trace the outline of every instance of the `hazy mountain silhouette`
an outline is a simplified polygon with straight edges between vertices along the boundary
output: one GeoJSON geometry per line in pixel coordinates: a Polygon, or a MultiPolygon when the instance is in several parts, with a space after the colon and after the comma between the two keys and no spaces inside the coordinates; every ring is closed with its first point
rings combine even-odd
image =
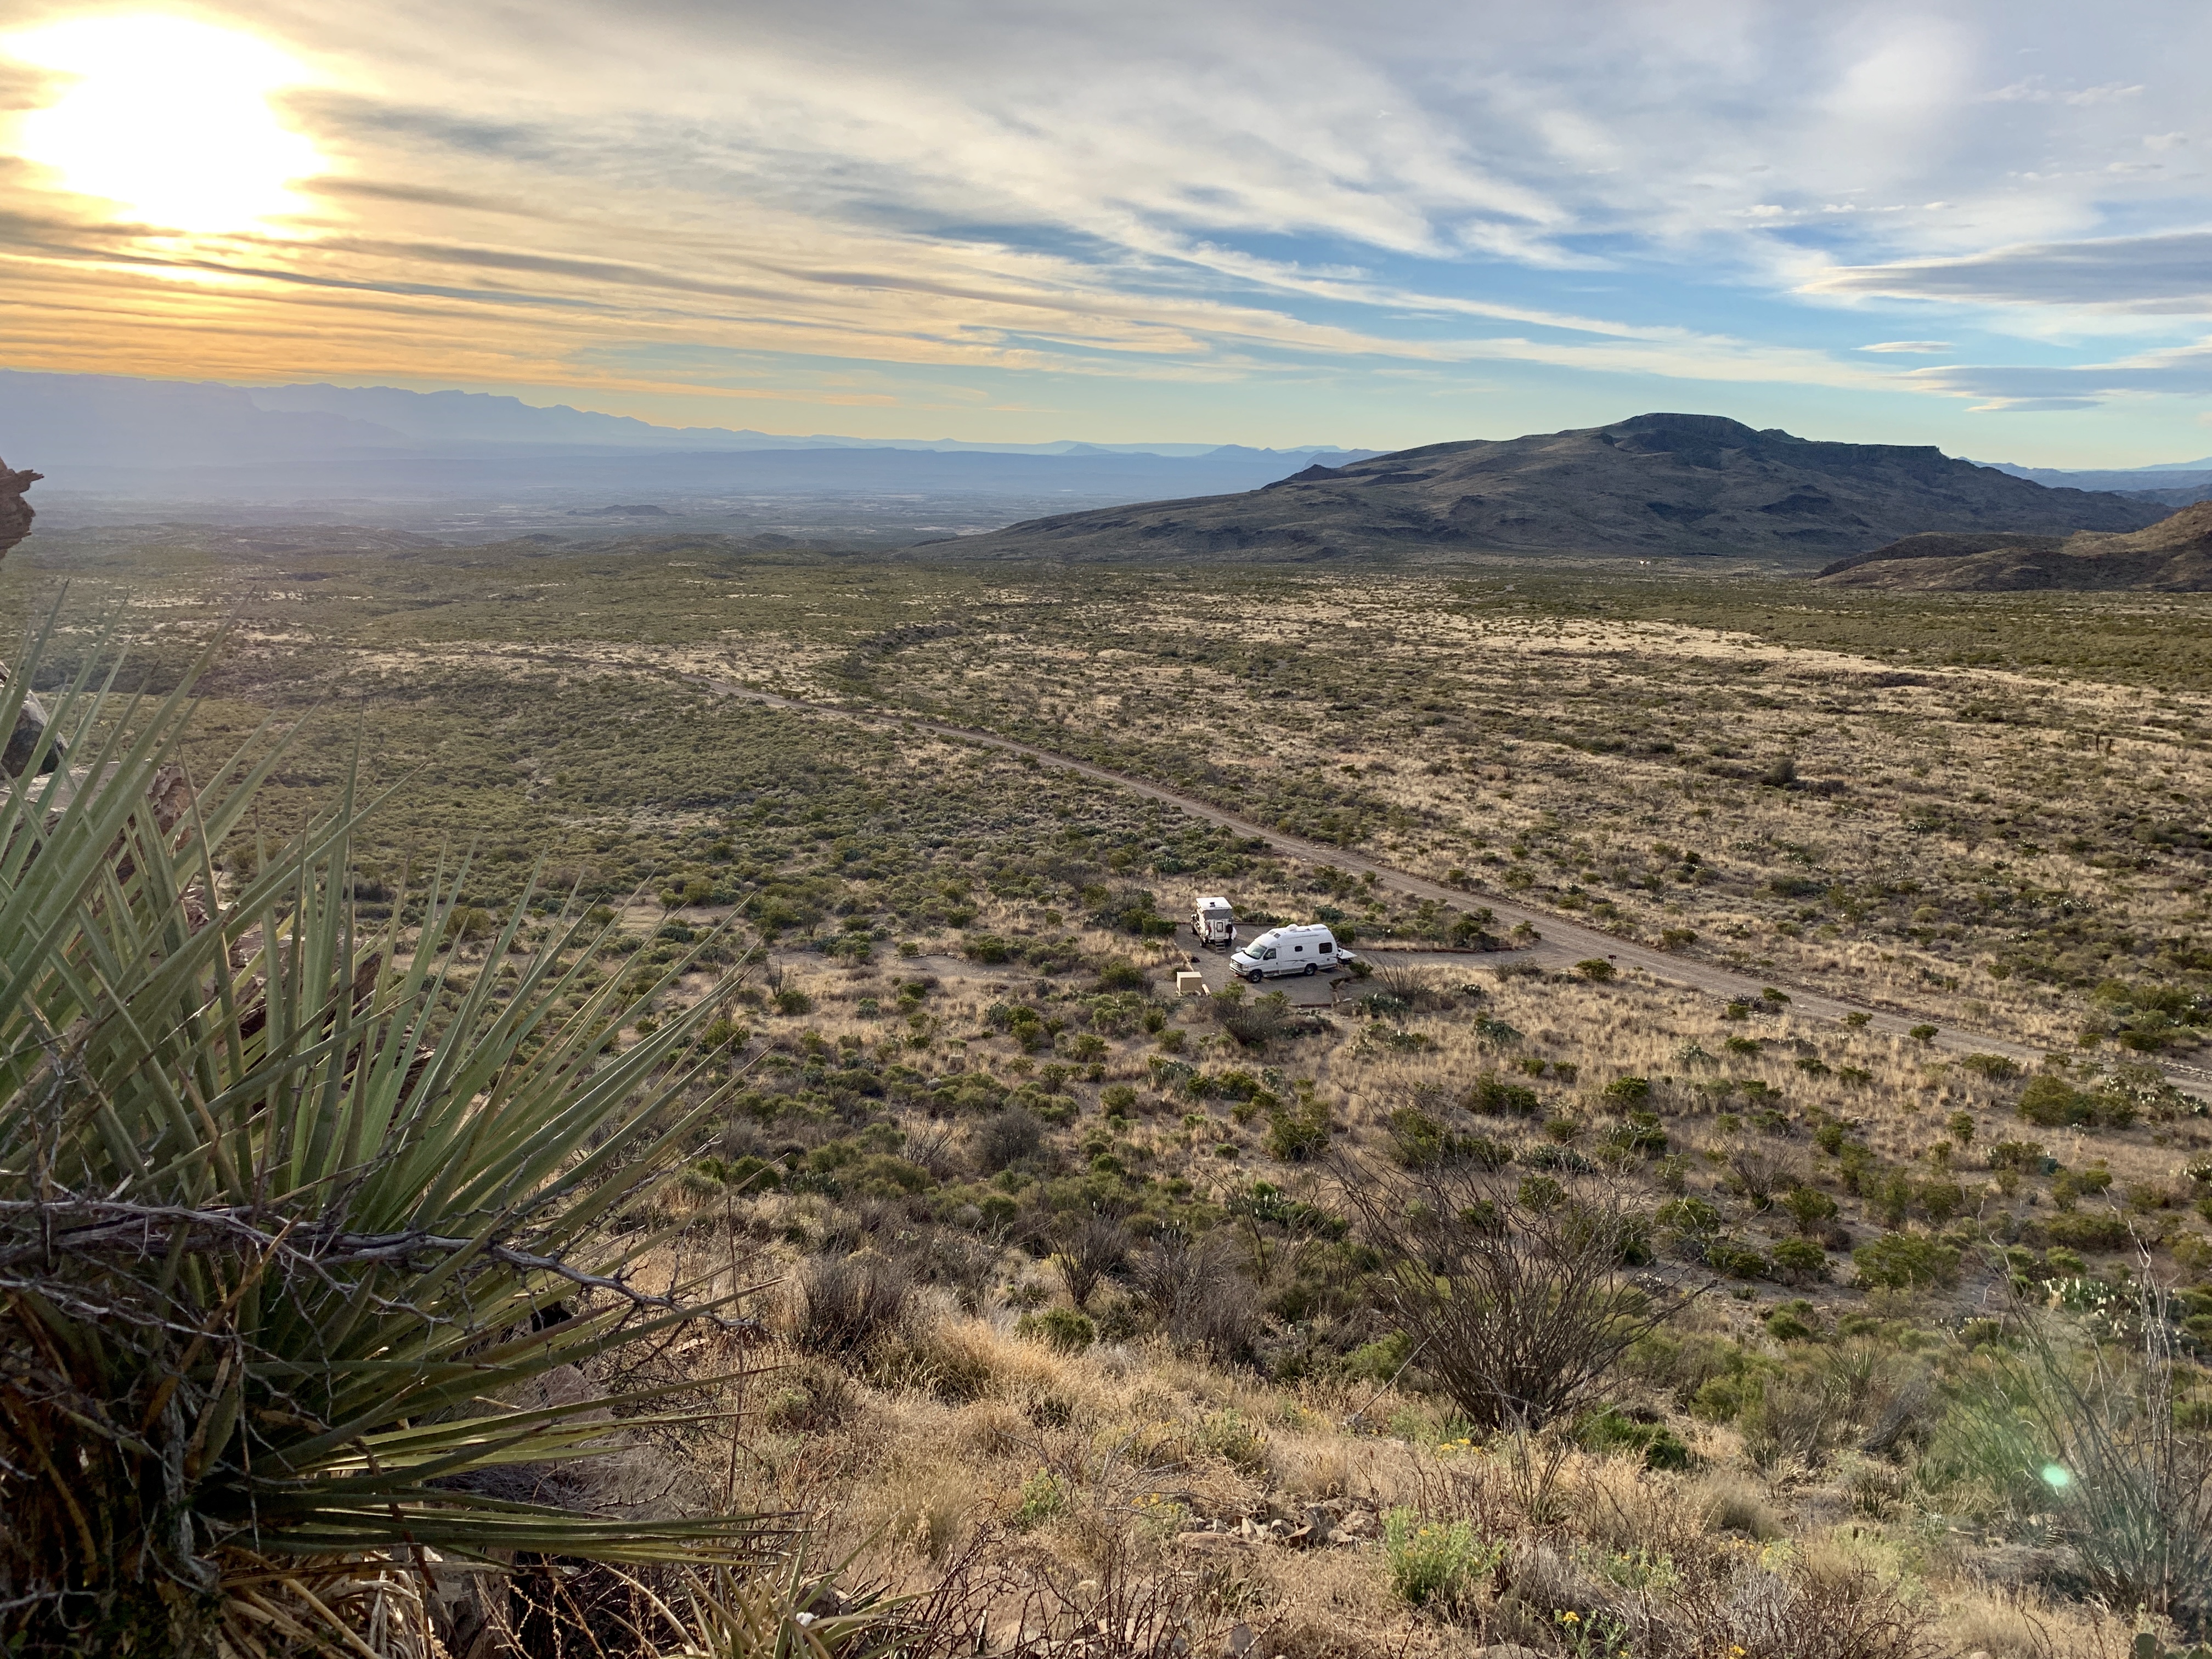
{"type": "Polygon", "coordinates": [[[962,542],[962,556],[1133,562],[1400,558],[1475,554],[1725,555],[1827,556],[1872,548],[1920,531],[2129,532],[2156,521],[2168,508],[2122,495],[2050,488],[1922,447],[1813,441],[1711,416],[1650,413],[1603,427],[1503,441],[1434,444],[1335,467],[1317,465],[1253,493],[1093,510],[1034,520],[962,542]]]}

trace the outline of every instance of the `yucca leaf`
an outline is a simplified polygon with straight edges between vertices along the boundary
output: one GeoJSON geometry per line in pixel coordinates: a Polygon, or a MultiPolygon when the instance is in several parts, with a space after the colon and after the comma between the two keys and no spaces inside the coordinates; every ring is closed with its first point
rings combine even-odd
{"type": "MultiPolygon", "coordinates": [[[[232,883],[217,854],[297,731],[262,730],[228,757],[173,818],[148,796],[184,749],[192,676],[159,699],[117,693],[122,655],[104,635],[53,702],[49,733],[72,768],[0,787],[0,1334],[11,1363],[0,1377],[0,1633],[66,1631],[76,1591],[159,1620],[222,1594],[225,1561],[239,1560],[238,1618],[270,1618],[262,1556],[364,1556],[409,1544],[473,1553],[529,1548],[614,1560],[738,1561],[763,1531],[754,1517],[705,1516],[648,1523],[495,1499],[447,1483],[487,1468],[594,1455],[625,1431],[618,1419],[702,1383],[605,1393],[556,1409],[499,1404],[557,1366],[599,1366],[725,1306],[692,1285],[645,1297],[621,1278],[661,1237],[610,1231],[682,1157],[732,1086],[684,1057],[709,1003],[670,1016],[651,1036],[608,1052],[635,1010],[618,973],[564,1009],[606,933],[565,915],[533,952],[520,951],[537,876],[465,986],[449,938],[469,865],[442,866],[365,937],[349,894],[352,838],[366,809],[351,772],[333,809],[232,883]],[[574,1317],[533,1329],[555,1300],[575,1304],[574,1317]]],[[[36,642],[0,696],[20,702],[44,647],[36,642]]],[[[657,977],[658,993],[693,966],[706,941],[657,977]]]]}

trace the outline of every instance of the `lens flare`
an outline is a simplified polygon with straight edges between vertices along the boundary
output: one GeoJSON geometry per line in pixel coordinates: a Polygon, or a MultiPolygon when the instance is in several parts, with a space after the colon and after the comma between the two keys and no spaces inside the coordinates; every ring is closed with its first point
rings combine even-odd
{"type": "Polygon", "coordinates": [[[2045,1466],[2039,1473],[2044,1482],[2055,1491],[2063,1490],[2069,1485],[2072,1478],[2069,1472],[2063,1467],[2054,1463],[2045,1466]]]}
{"type": "Polygon", "coordinates": [[[298,207],[290,183],[324,169],[310,140],[287,127],[268,100],[272,93],[310,78],[301,65],[254,35],[172,15],[124,14],[72,20],[0,40],[8,55],[69,78],[57,101],[19,118],[15,151],[52,170],[60,190],[112,201],[127,215],[156,228],[188,233],[241,231],[298,207]]]}

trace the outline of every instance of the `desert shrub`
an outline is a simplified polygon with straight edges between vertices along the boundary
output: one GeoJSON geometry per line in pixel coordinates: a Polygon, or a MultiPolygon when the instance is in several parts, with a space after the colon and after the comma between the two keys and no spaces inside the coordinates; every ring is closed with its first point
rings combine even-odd
{"type": "Polygon", "coordinates": [[[1200,1424],[1198,1439],[1206,1448],[1243,1473],[1255,1477],[1267,1476],[1270,1468],[1268,1438],[1260,1425],[1232,1409],[1209,1413],[1200,1424]]]}
{"type": "Polygon", "coordinates": [[[1802,1236],[1808,1238],[1817,1237],[1837,1215],[1838,1207],[1833,1198],[1814,1188],[1802,1183],[1791,1187],[1782,1200],[1782,1206],[1789,1213],[1802,1236]]]}
{"type": "Polygon", "coordinates": [[[1130,1264],[1138,1299],[1171,1340],[1202,1348],[1218,1358],[1235,1358],[1249,1353],[1258,1330],[1250,1289],[1235,1264],[1233,1242],[1217,1232],[1194,1238],[1172,1229],[1156,1236],[1149,1249],[1130,1264]]]}
{"type": "Polygon", "coordinates": [[[1483,1136],[1452,1133],[1437,1119],[1417,1108],[1408,1107],[1393,1112],[1389,1121],[1395,1156],[1407,1168],[1420,1169],[1444,1164],[1464,1162],[1488,1169],[1499,1169],[1513,1160],[1513,1148],[1483,1136]]]}
{"type": "Polygon", "coordinates": [[[1041,1468],[1023,1481],[1015,1509],[1008,1517],[1007,1525],[1016,1532],[1028,1532],[1067,1511],[1072,1504],[1066,1487],[1058,1476],[1041,1468]]]}
{"type": "Polygon", "coordinates": [[[906,1315],[912,1291],[912,1275],[904,1264],[871,1251],[842,1255],[813,1255],[805,1261],[795,1277],[793,1341],[803,1352],[850,1362],[862,1358],[883,1338],[896,1330],[906,1315]]]}
{"type": "Polygon", "coordinates": [[[1817,1655],[1821,1659],[1933,1659],[1942,1650],[1932,1637],[1935,1608],[1872,1567],[1844,1557],[1796,1555],[1776,1562],[1724,1554],[1680,1560],[1676,1571],[1638,1597],[1631,1648],[1642,1659],[1696,1659],[1732,1655],[1780,1659],[1817,1655]]]}
{"type": "Polygon", "coordinates": [[[1641,1109],[1631,1111],[1624,1121],[1607,1133],[1601,1148],[1620,1157],[1657,1158],[1667,1152],[1669,1137],[1662,1121],[1656,1113],[1641,1109]]]}
{"type": "Polygon", "coordinates": [[[1133,1240],[1120,1218],[1093,1210],[1064,1218],[1054,1232],[1058,1248],[1053,1258],[1075,1308],[1085,1308],[1101,1280],[1120,1271],[1127,1257],[1133,1240]]]}
{"type": "Polygon", "coordinates": [[[1034,1314],[1024,1314],[1017,1323],[1018,1334],[1035,1337],[1062,1353],[1081,1353],[1095,1342],[1097,1330],[1089,1316],[1077,1309],[1053,1307],[1034,1314]]]}
{"type": "Polygon", "coordinates": [[[1543,1102],[1534,1089],[1506,1081],[1493,1073],[1484,1073],[1467,1090],[1462,1103],[1468,1111],[1489,1115],[1534,1117],[1540,1115],[1543,1102]]]}
{"type": "Polygon", "coordinates": [[[2112,1210],[2060,1212],[2040,1223],[2042,1233],[2051,1243],[2077,1250],[2113,1250],[2126,1248],[2133,1237],[2125,1218],[2112,1210]]]}
{"type": "Polygon", "coordinates": [[[1633,1454],[1640,1457],[1646,1467],[1658,1470],[1681,1471],[1690,1468],[1693,1458],[1688,1448],[1670,1427],[1653,1415],[1648,1418],[1632,1416],[1610,1406],[1582,1418],[1575,1425],[1572,1437],[1588,1450],[1602,1454],[1633,1454]]]}
{"type": "Polygon", "coordinates": [[[1583,978],[1594,983],[1607,983],[1617,976],[1617,970],[1614,963],[1602,957],[1578,961],[1574,965],[1574,970],[1583,978]]]}
{"type": "Polygon", "coordinates": [[[1982,1386],[1961,1391],[1958,1409],[1969,1447],[1963,1461],[2021,1507],[2049,1514],[2100,1596],[2114,1607],[2139,1607],[2172,1617],[2189,1635],[2212,1635],[2212,1431],[2188,1425],[2176,1407],[2192,1370],[2180,1349],[2171,1298],[2156,1285],[2137,1285],[2087,1322],[2024,1307],[2015,1310],[2016,1342],[1989,1350],[1982,1386]],[[2130,1340],[2112,1340],[2115,1326],[2130,1340]]]}
{"type": "Polygon", "coordinates": [[[1288,1035],[1293,1021],[1285,993],[1277,991],[1247,999],[1213,999],[1215,1018],[1242,1047],[1262,1052],[1273,1042],[1288,1035]]]}
{"type": "Polygon", "coordinates": [[[1036,1155],[1042,1145],[1044,1127],[1034,1115],[1021,1108],[1012,1108],[987,1117],[975,1126],[970,1148],[978,1168],[992,1174],[1036,1155]]]}
{"type": "Polygon", "coordinates": [[[1382,1297],[1399,1324],[1421,1345],[1424,1368],[1475,1427],[1534,1426],[1576,1407],[1626,1349],[1666,1317],[1664,1308],[1623,1283],[1620,1264],[1643,1224],[1614,1187],[1587,1179],[1526,1198],[1500,1174],[1449,1165],[1401,1174],[1347,1167],[1342,1185],[1370,1245],[1383,1258],[1382,1297]]]}
{"type": "Polygon", "coordinates": [[[1893,1231],[1852,1252],[1860,1282],[1873,1288],[1916,1289],[1956,1283],[1961,1252],[1924,1232],[1893,1231]]]}
{"type": "Polygon", "coordinates": [[[1013,953],[1012,947],[1006,939],[996,934],[984,933],[971,936],[963,945],[963,954],[970,960],[984,965],[998,965],[1011,961],[1013,953]]]}
{"type": "Polygon", "coordinates": [[[1738,1419],[1746,1455],[1759,1470],[1771,1474],[1793,1465],[1816,1470],[1834,1449],[1845,1426],[1836,1393],[1822,1377],[1794,1370],[1767,1378],[1738,1419]]]}
{"type": "Polygon", "coordinates": [[[2079,1091],[2060,1078],[2045,1073],[2033,1079],[2023,1091],[2015,1109],[2021,1120],[2045,1127],[2083,1127],[2090,1126],[2124,1128],[2131,1126],[2137,1113],[2134,1101],[2113,1092],[2079,1091]]]}
{"type": "Polygon", "coordinates": [[[1826,1252],[1820,1245],[1809,1238],[1799,1237],[1784,1240],[1776,1245],[1770,1253],[1772,1264],[1794,1282],[1826,1278],[1829,1271],[1829,1261],[1826,1252]]]}
{"type": "Polygon", "coordinates": [[[1310,1095],[1296,1103],[1279,1103],[1268,1110],[1267,1148],[1272,1156],[1288,1162],[1306,1162],[1323,1155],[1328,1148],[1332,1122],[1327,1103],[1310,1095]]]}
{"type": "Polygon", "coordinates": [[[1485,1578],[1504,1557],[1504,1543],[1479,1539],[1470,1521],[1425,1520],[1409,1508],[1393,1509],[1385,1517],[1382,1550],[1391,1592],[1410,1606],[1450,1613],[1472,1604],[1485,1578]]]}

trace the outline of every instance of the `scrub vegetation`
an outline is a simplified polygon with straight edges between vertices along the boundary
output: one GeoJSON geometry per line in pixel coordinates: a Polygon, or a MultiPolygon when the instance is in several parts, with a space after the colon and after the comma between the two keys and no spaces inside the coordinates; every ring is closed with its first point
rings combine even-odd
{"type": "MultiPolygon", "coordinates": [[[[332,1441],[339,1414],[286,1382],[270,1317],[340,1292],[269,1241],[343,1237],[313,1184],[204,1249],[188,1295],[138,1259],[40,1256],[37,1228],[9,1234],[8,1422],[94,1446],[82,1487],[118,1515],[130,1436],[172,1436],[198,1486],[287,1480],[268,1448],[333,1446],[294,1480],[392,1486],[289,1578],[275,1537],[210,1531],[179,1543],[161,1606],[252,1653],[321,1640],[303,1591],[374,1651],[938,1654],[1370,1656],[1512,1644],[1559,1656],[2129,1656],[2212,1638],[2212,1121],[2150,1062],[2197,1056],[2207,1012],[2203,611],[2197,601],[1834,595],[1753,574],[1120,575],[498,549],[319,554],[306,531],[274,553],[205,537],[27,543],[0,577],[13,605],[72,583],[33,681],[49,689],[117,653],[99,618],[131,597],[125,684],[169,691],[225,618],[174,752],[228,804],[169,894],[146,889],[148,939],[216,897],[205,973],[250,984],[289,939],[331,975],[275,1042],[226,1057],[228,1005],[163,1066],[263,1066],[248,1093],[342,1114],[371,1081],[326,1024],[356,1018],[483,1054],[439,1096],[395,1060],[375,1074],[431,1122],[538,1078],[538,1205],[469,1220],[537,1265],[493,1268],[472,1327],[383,1261],[385,1316],[526,1370],[374,1421],[427,1459],[534,1411],[580,1443],[530,1442],[522,1476],[410,1487],[332,1441]],[[1109,763],[1449,881],[1465,903],[1422,905],[1103,783],[960,742],[716,696],[702,678],[916,710],[1109,763]],[[1313,1007],[1259,987],[1177,997],[1176,920],[1195,891],[1230,893],[1246,921],[1327,920],[1370,969],[1313,1007]],[[1605,960],[1539,970],[1485,926],[1485,887],[1773,977],[1771,995],[1723,1002],[1605,960]],[[1788,986],[1840,988],[2035,1044],[2039,1064],[1798,1016],[1788,986]],[[478,1574],[465,1536],[419,1518],[513,1501],[532,1508],[478,1574]],[[88,1335],[58,1291],[147,1310],[140,1346],[88,1335]],[[267,716],[298,727],[251,791],[223,764],[267,716]],[[48,1414],[72,1387],[136,1402],[98,1431],[48,1414]],[[345,992],[372,938],[386,977],[358,1014],[345,992]],[[112,1388],[55,1358],[96,1344],[112,1388]]],[[[50,1556],[9,1558],[14,1599],[80,1546],[59,1487],[15,1425],[0,1469],[9,1514],[52,1516],[50,1556]]],[[[205,1147],[151,1207],[261,1205],[205,1147]]],[[[6,1158],[21,1215],[114,1186],[92,1138],[61,1198],[6,1158]]],[[[0,874],[98,868],[113,824],[0,874]]],[[[6,1097],[13,1146],[46,1146],[30,1073],[6,1097]]],[[[80,751],[136,719],[112,701],[64,725],[80,751]]],[[[128,1596],[60,1608],[85,1630],[128,1596]]],[[[274,1122],[234,1103],[241,1147],[274,1122]]]]}

